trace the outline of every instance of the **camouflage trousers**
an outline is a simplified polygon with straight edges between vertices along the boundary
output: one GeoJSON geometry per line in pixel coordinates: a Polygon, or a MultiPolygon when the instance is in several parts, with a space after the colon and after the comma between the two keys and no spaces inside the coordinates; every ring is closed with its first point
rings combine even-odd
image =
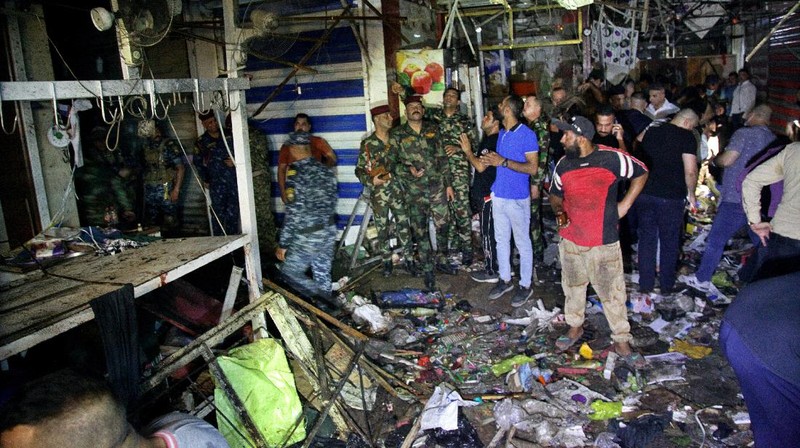
{"type": "Polygon", "coordinates": [[[253,179],[254,197],[256,212],[256,218],[259,246],[262,259],[272,257],[277,246],[277,230],[273,213],[271,190],[270,174],[268,170],[264,170],[260,173],[253,173],[253,179]]]}
{"type": "Polygon", "coordinates": [[[418,246],[419,262],[424,272],[432,272],[435,263],[447,263],[446,252],[446,236],[448,231],[449,213],[448,203],[444,189],[440,189],[432,195],[429,191],[422,191],[414,189],[406,190],[407,212],[414,240],[418,246]],[[429,231],[429,219],[433,219],[436,231],[437,253],[434,254],[429,231]]]}
{"type": "Polygon", "coordinates": [[[174,203],[168,198],[173,185],[172,182],[164,184],[160,183],[151,184],[149,183],[144,185],[145,222],[150,225],[159,225],[163,229],[173,229],[178,226],[177,207],[177,203],[174,203]]]}
{"type": "Polygon", "coordinates": [[[322,229],[311,233],[299,235],[291,247],[287,247],[286,258],[281,268],[282,274],[287,282],[300,293],[310,298],[317,296],[329,297],[331,293],[331,269],[334,251],[336,228],[333,224],[322,229]],[[306,274],[310,266],[312,278],[306,274]]]}
{"type": "Polygon", "coordinates": [[[373,212],[373,217],[378,233],[378,240],[381,246],[381,257],[383,261],[390,261],[393,250],[390,241],[392,237],[396,238],[398,247],[402,248],[406,256],[413,256],[411,232],[409,221],[402,199],[399,194],[387,188],[373,189],[370,193],[370,202],[373,212]]]}
{"type": "Polygon", "coordinates": [[[543,201],[541,190],[539,196],[537,199],[531,198],[531,220],[530,233],[534,256],[535,260],[540,260],[544,257],[545,243],[542,231],[543,226],[541,209],[543,201]]]}
{"type": "Polygon", "coordinates": [[[458,250],[463,252],[472,253],[471,228],[471,211],[469,198],[470,171],[468,166],[464,164],[465,160],[456,160],[452,157],[449,162],[453,179],[452,184],[455,197],[451,205],[450,215],[451,215],[447,238],[447,242],[450,249],[458,250]]]}

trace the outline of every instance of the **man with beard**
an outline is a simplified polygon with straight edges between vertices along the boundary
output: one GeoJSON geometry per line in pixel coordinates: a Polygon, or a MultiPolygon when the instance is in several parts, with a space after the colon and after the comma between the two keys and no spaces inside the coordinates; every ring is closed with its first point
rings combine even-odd
{"type": "Polygon", "coordinates": [[[555,342],[558,351],[565,351],[579,340],[583,333],[587,287],[590,282],[601,298],[604,312],[609,324],[616,352],[630,365],[637,368],[645,366],[645,360],[640,354],[633,352],[629,343],[632,337],[627,316],[624,272],[618,232],[618,220],[626,214],[641,191],[647,179],[647,169],[644,164],[627,154],[617,150],[598,148],[591,140],[596,130],[586,117],[576,116],[568,122],[559,121],[555,125],[565,133],[562,140],[567,155],[557,163],[550,191],[550,201],[556,216],[560,234],[559,253],[562,266],[562,287],[565,294],[565,317],[570,329],[555,342]],[[622,179],[631,179],[629,189],[621,201],[617,202],[618,187],[622,179]]]}
{"type": "Polygon", "coordinates": [[[629,152],[624,137],[624,131],[622,127],[617,121],[614,110],[608,105],[603,105],[597,111],[595,118],[595,123],[596,133],[591,142],[612,148],[620,149],[625,152],[629,152]]]}
{"type": "Polygon", "coordinates": [[[500,129],[500,113],[497,107],[492,107],[484,116],[481,123],[484,136],[475,153],[473,153],[470,138],[465,134],[461,135],[461,147],[475,171],[475,175],[470,193],[474,211],[475,208],[480,216],[481,230],[481,238],[484,255],[484,271],[472,272],[471,277],[474,281],[488,283],[497,283],[499,279],[499,270],[497,258],[497,249],[494,234],[494,221],[492,217],[492,204],[491,187],[495,180],[497,168],[493,166],[484,164],[480,159],[481,154],[496,151],[498,136],[500,129]]]}
{"type": "Polygon", "coordinates": [[[448,202],[454,199],[451,175],[447,157],[436,124],[423,122],[424,110],[421,97],[415,95],[405,99],[407,122],[403,125],[393,128],[390,133],[389,144],[391,148],[391,163],[394,168],[394,176],[404,190],[413,237],[417,244],[420,261],[425,277],[425,286],[432,291],[435,287],[434,266],[443,273],[453,275],[457,272],[448,262],[445,254],[448,223],[448,202]],[[435,261],[429,234],[429,218],[433,218],[436,230],[437,252],[435,261]]]}
{"type": "Polygon", "coordinates": [[[511,301],[512,307],[518,307],[524,304],[532,295],[533,252],[530,237],[530,175],[536,175],[538,168],[538,144],[536,134],[518,121],[523,107],[522,99],[515,95],[509,95],[501,102],[499,109],[503,118],[503,129],[498,136],[497,152],[489,152],[480,157],[482,163],[498,167],[496,179],[492,187],[493,212],[500,280],[490,292],[489,299],[494,300],[515,288],[511,280],[511,239],[513,233],[514,243],[520,254],[520,274],[518,286],[511,301]]]}

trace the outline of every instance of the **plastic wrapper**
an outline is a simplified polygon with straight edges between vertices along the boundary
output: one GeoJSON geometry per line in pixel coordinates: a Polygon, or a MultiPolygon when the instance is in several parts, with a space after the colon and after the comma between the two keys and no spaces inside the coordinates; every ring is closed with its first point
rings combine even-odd
{"type": "Polygon", "coordinates": [[[622,402],[606,402],[598,400],[591,403],[591,408],[595,411],[587,416],[592,420],[607,420],[619,417],[622,412],[622,402]]]}
{"type": "MultiPolygon", "coordinates": [[[[276,339],[261,339],[247,345],[231,350],[228,356],[217,357],[217,361],[239,398],[243,401],[245,408],[266,441],[271,446],[278,446],[283,442],[302,415],[302,405],[296,390],[293,373],[290,369],[282,347],[276,339]]],[[[219,429],[232,448],[256,446],[241,423],[232,405],[223,391],[217,386],[215,392],[219,429]]],[[[288,445],[305,439],[305,428],[302,421],[287,442],[288,445]]]]}

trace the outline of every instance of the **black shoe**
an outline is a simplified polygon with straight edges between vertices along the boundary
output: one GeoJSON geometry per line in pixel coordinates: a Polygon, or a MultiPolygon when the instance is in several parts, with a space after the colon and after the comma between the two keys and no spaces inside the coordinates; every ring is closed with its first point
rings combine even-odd
{"type": "Polygon", "coordinates": [[[434,272],[425,272],[425,286],[428,290],[433,291],[434,291],[436,287],[435,282],[435,276],[434,272]]]}
{"type": "Polygon", "coordinates": [[[499,298],[508,292],[514,289],[514,286],[512,282],[506,282],[501,279],[491,290],[488,296],[489,300],[495,300],[499,298]]]}
{"type": "Polygon", "coordinates": [[[449,275],[456,275],[457,273],[457,269],[448,263],[437,263],[436,266],[436,270],[437,270],[442,273],[449,275]]]}
{"type": "Polygon", "coordinates": [[[472,265],[473,261],[473,254],[472,252],[464,251],[466,252],[462,252],[461,262],[462,266],[468,267],[472,265]]]}
{"type": "Polygon", "coordinates": [[[391,260],[387,261],[384,261],[383,277],[389,277],[392,275],[393,269],[393,264],[391,260]]]}
{"type": "Polygon", "coordinates": [[[413,277],[419,277],[420,275],[419,271],[417,269],[415,262],[410,260],[406,260],[405,263],[405,268],[408,273],[413,277]]]}

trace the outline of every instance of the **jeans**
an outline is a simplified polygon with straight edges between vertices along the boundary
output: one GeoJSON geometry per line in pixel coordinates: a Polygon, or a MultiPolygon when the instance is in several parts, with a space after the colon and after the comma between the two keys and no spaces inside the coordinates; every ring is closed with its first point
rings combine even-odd
{"type": "Polygon", "coordinates": [[[587,285],[591,283],[602,303],[604,312],[612,333],[612,340],[617,343],[629,342],[632,338],[628,321],[626,304],[627,296],[623,268],[622,255],[619,242],[593,247],[580,246],[562,237],[559,246],[559,254],[562,267],[562,286],[565,296],[564,314],[567,324],[571,327],[579,327],[583,325],[585,314],[587,285]]]}
{"type": "Polygon", "coordinates": [[[520,275],[519,286],[529,288],[532,282],[533,260],[532,244],[530,238],[530,198],[516,200],[499,198],[492,194],[492,214],[494,221],[495,231],[494,235],[497,246],[497,255],[500,278],[506,282],[510,282],[511,278],[510,248],[512,232],[515,244],[520,254],[520,275]]]}
{"type": "Polygon", "coordinates": [[[796,422],[800,421],[800,389],[774,373],[772,369],[763,363],[757,355],[741,339],[735,327],[724,321],[720,331],[720,346],[734,371],[738,379],[751,421],[753,434],[757,447],[784,447],[795,446],[800,438],[800,425],[796,422]]]}
{"type": "MultiPolygon", "coordinates": [[[[719,206],[710,231],[707,240],[706,248],[699,267],[696,272],[696,278],[702,282],[710,281],[722,257],[727,242],[738,230],[747,225],[747,219],[741,203],[726,202],[722,201],[719,206]]],[[[757,235],[748,229],[750,237],[754,245],[759,246],[760,241],[757,235]]]]}
{"type": "Polygon", "coordinates": [[[680,240],[683,226],[684,208],[684,199],[668,199],[642,194],[635,200],[639,219],[638,230],[638,255],[639,283],[641,292],[650,292],[654,289],[656,270],[656,253],[660,242],[659,277],[660,285],[662,294],[670,294],[673,288],[676,278],[676,269],[680,251],[680,240]]]}

